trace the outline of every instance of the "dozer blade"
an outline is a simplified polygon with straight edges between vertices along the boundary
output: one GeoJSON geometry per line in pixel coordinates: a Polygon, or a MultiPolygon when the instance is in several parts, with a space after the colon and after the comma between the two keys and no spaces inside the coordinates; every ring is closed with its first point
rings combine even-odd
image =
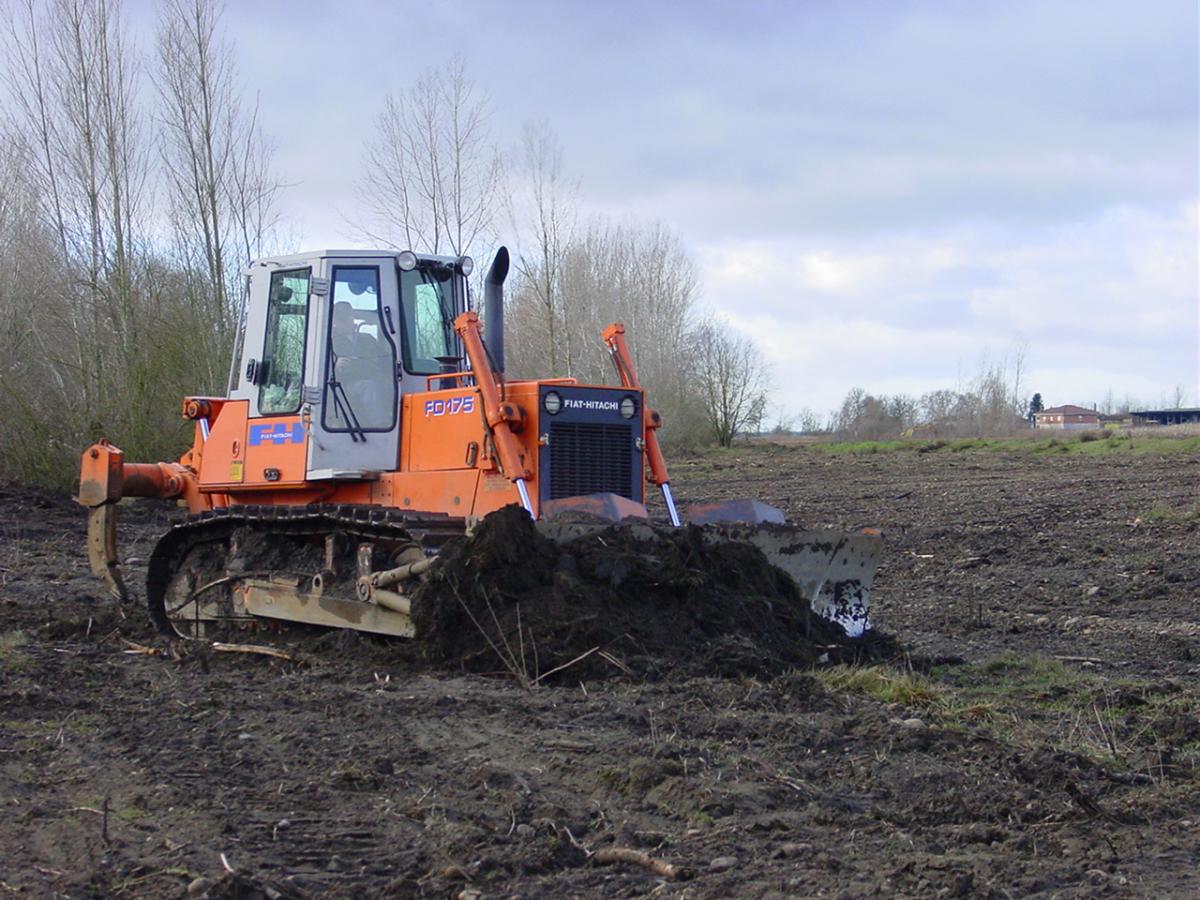
{"type": "Polygon", "coordinates": [[[790,576],[815,611],[823,617],[842,626],[849,637],[860,637],[869,627],[869,604],[870,590],[881,552],[882,539],[878,532],[868,530],[855,533],[843,533],[825,530],[807,531],[788,525],[766,523],[761,524],[718,523],[703,526],[706,540],[712,543],[728,540],[747,542],[757,546],[771,563],[790,576]]]}
{"type": "MultiPolygon", "coordinates": [[[[712,545],[731,541],[755,545],[771,564],[789,576],[815,613],[841,626],[849,637],[861,637],[869,627],[870,590],[881,553],[882,537],[874,530],[845,533],[832,530],[806,530],[787,524],[783,511],[757,500],[740,499],[689,506],[686,512],[689,525],[699,529],[705,541],[712,545]]],[[[561,545],[615,526],[627,530],[636,540],[649,542],[676,529],[652,523],[635,514],[629,516],[626,507],[608,502],[611,495],[601,494],[558,501],[551,516],[537,521],[538,532],[561,545]]]]}

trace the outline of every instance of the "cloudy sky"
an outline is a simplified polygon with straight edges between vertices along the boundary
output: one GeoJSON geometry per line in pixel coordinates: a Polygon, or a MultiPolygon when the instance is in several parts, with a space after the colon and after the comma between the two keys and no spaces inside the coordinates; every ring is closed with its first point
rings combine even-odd
{"type": "MultiPolygon", "coordinates": [[[[225,18],[247,86],[258,95],[283,179],[290,183],[284,210],[308,246],[353,245],[353,183],[385,93],[403,91],[424,69],[460,52],[493,105],[495,138],[513,143],[524,121],[546,120],[562,142],[566,167],[581,180],[584,209],[623,219],[662,220],[677,229],[701,266],[705,302],[758,341],[773,370],[779,407],[827,411],[857,384],[872,392],[920,392],[967,383],[982,364],[1026,348],[1027,392],[1041,391],[1048,405],[1103,403],[1106,393],[1158,405],[1182,383],[1191,404],[1200,405],[1200,323],[1198,319],[1198,27],[1196,2],[1020,2],[606,2],[406,2],[259,0],[229,4],[225,18]]],[[[152,3],[136,0],[128,6],[136,27],[154,21],[152,3]]]]}

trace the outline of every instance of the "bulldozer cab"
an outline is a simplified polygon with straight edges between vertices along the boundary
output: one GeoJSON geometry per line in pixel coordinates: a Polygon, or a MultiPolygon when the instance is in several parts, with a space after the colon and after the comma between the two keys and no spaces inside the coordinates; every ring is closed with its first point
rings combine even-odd
{"type": "Polygon", "coordinates": [[[239,382],[231,397],[248,401],[247,444],[266,441],[277,447],[306,444],[305,476],[307,480],[365,478],[397,468],[399,450],[401,395],[428,389],[429,377],[458,367],[463,354],[452,325],[456,315],[468,307],[468,295],[461,261],[451,258],[362,251],[327,251],[320,253],[260,260],[249,268],[248,310],[239,382]]]}

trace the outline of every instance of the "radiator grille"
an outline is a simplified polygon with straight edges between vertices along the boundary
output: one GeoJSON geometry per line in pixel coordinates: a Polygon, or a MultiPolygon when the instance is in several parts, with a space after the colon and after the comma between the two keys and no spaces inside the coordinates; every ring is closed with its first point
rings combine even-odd
{"type": "Polygon", "coordinates": [[[637,499],[633,493],[633,429],[630,425],[556,422],[550,426],[549,455],[549,500],[603,492],[609,492],[631,499],[637,499]]]}

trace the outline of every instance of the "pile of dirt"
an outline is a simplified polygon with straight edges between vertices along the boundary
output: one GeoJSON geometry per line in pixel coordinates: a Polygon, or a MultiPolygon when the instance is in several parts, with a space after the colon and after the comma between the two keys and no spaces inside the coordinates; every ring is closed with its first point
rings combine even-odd
{"type": "Polygon", "coordinates": [[[507,507],[486,517],[471,535],[443,547],[439,565],[413,596],[413,617],[423,649],[431,662],[472,671],[508,670],[526,679],[555,680],[551,670],[572,662],[558,676],[569,681],[630,672],[650,678],[668,673],[765,676],[822,661],[893,655],[894,642],[874,632],[862,640],[847,639],[841,628],[814,614],[791,580],[751,545],[733,542],[710,544],[696,526],[679,529],[652,528],[643,523],[617,524],[561,543],[548,539],[519,507],[507,507]]]}

